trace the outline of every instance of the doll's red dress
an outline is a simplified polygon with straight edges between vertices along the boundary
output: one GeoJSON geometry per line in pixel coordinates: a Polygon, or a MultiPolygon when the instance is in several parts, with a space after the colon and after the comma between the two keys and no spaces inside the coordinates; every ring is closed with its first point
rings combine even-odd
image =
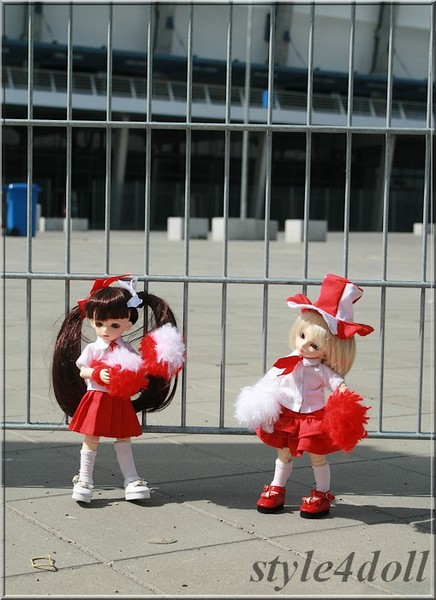
{"type": "MultiPolygon", "coordinates": [[[[87,383],[87,391],[81,400],[68,427],[69,430],[78,432],[87,435],[121,438],[135,437],[142,435],[142,429],[130,398],[123,398],[119,396],[109,394],[105,386],[88,378],[87,383]]],[[[88,367],[98,361],[104,361],[110,351],[110,347],[101,338],[97,338],[96,342],[87,345],[76,362],[78,367],[84,366],[88,367]]],[[[116,343],[121,347],[135,352],[131,346],[120,337],[116,343]]]]}

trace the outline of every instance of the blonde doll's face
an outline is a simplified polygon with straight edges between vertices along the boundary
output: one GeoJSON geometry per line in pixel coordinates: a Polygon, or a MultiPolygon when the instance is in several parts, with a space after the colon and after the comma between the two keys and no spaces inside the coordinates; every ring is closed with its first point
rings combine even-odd
{"type": "Polygon", "coordinates": [[[132,327],[132,322],[127,318],[120,319],[116,319],[98,320],[90,319],[90,323],[95,332],[97,337],[102,338],[107,343],[109,343],[116,340],[132,327]]]}
{"type": "Polygon", "coordinates": [[[295,341],[295,348],[299,354],[305,358],[312,359],[319,358],[322,360],[326,357],[326,353],[319,341],[314,338],[313,329],[310,325],[306,326],[303,325],[298,332],[295,341]]]}

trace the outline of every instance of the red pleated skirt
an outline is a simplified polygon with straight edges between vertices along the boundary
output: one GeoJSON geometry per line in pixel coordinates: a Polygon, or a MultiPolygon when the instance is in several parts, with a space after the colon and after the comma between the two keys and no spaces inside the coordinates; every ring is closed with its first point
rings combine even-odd
{"type": "Polygon", "coordinates": [[[78,432],[87,435],[101,436],[115,438],[123,438],[139,436],[142,434],[142,430],[130,398],[125,399],[111,395],[105,392],[90,390],[82,398],[68,427],[69,430],[78,432]]]}
{"type": "Polygon", "coordinates": [[[274,425],[274,432],[268,433],[260,428],[256,429],[256,433],[260,440],[266,444],[278,448],[288,448],[293,456],[298,457],[307,452],[324,455],[341,450],[338,446],[334,445],[330,439],[322,430],[322,422],[325,410],[324,408],[310,413],[298,413],[283,407],[279,420],[274,425]]]}

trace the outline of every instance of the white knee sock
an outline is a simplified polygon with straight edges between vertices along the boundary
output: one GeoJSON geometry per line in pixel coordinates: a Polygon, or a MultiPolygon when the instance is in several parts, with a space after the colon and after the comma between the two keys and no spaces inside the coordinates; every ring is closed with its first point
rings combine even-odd
{"type": "Polygon", "coordinates": [[[97,452],[95,451],[81,449],[80,454],[80,463],[79,480],[92,484],[93,484],[93,471],[97,452]]]}
{"type": "Polygon", "coordinates": [[[293,461],[286,463],[282,462],[278,457],[275,462],[275,471],[273,480],[271,484],[274,486],[285,487],[287,481],[291,473],[293,466],[293,461]]]}
{"type": "Polygon", "coordinates": [[[132,445],[130,441],[125,441],[123,442],[116,442],[114,443],[117,458],[120,468],[124,477],[124,485],[136,481],[140,478],[137,473],[132,450],[132,445]]]}
{"type": "Polygon", "coordinates": [[[315,480],[316,491],[326,492],[330,491],[330,471],[329,462],[321,466],[312,466],[314,474],[315,480]]]}

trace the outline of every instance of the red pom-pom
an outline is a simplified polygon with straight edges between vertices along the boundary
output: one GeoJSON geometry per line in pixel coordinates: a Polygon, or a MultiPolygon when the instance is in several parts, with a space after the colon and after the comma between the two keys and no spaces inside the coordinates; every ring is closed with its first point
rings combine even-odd
{"type": "Polygon", "coordinates": [[[168,363],[163,361],[158,361],[156,349],[156,343],[154,339],[151,335],[147,334],[141,339],[140,346],[140,351],[147,374],[165,379],[170,379],[168,363]]]}
{"type": "Polygon", "coordinates": [[[123,368],[118,364],[110,366],[100,361],[92,364],[93,372],[91,378],[98,384],[106,387],[110,395],[122,398],[130,398],[136,394],[142,389],[148,388],[148,381],[145,369],[141,368],[135,371],[123,368]],[[103,369],[107,369],[110,374],[110,381],[108,385],[100,379],[100,374],[103,369]]]}
{"type": "Polygon", "coordinates": [[[340,448],[345,452],[348,452],[354,448],[358,441],[367,437],[367,432],[365,426],[368,421],[366,414],[370,407],[367,407],[361,404],[363,398],[355,392],[347,389],[343,391],[336,390],[327,400],[323,420],[323,432],[330,438],[334,444],[340,448]]]}
{"type": "Polygon", "coordinates": [[[131,371],[123,368],[119,365],[110,368],[110,381],[108,386],[108,391],[110,395],[122,398],[129,398],[135,395],[142,389],[146,389],[148,385],[148,380],[144,369],[140,369],[137,371],[131,371]]]}

